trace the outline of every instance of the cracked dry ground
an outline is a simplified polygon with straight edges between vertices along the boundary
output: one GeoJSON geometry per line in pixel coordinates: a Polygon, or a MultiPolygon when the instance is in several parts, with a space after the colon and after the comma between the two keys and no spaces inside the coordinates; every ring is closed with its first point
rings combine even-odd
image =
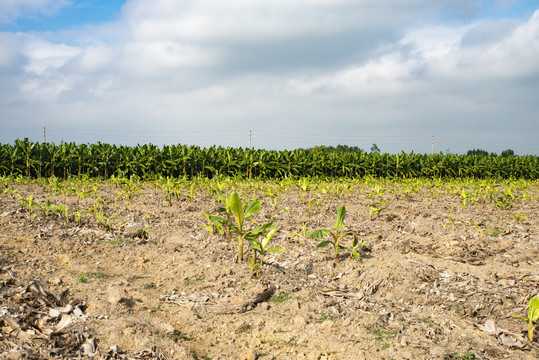
{"type": "MultiPolygon", "coordinates": [[[[308,214],[307,200],[312,195],[289,187],[278,199],[264,199],[257,222],[274,221],[279,230],[271,245],[286,249],[283,253],[267,255],[259,279],[250,279],[247,263],[234,263],[235,245],[201,227],[207,222],[203,210],[213,212],[218,203],[202,189],[190,200],[185,196],[169,206],[163,203],[164,195],[148,184],[131,202],[120,202],[114,185],[100,183],[106,214],[132,219],[125,228],[112,234],[99,228],[91,221],[82,225],[52,216],[25,212],[15,196],[0,195],[0,303],[3,316],[0,321],[0,353],[7,358],[42,358],[48,345],[46,337],[38,344],[15,336],[4,315],[23,323],[16,310],[23,307],[13,294],[21,294],[32,280],[57,296],[68,289],[71,302],[84,304],[85,319],[82,325],[87,338],[95,338],[95,358],[141,358],[146,357],[182,359],[539,359],[538,340],[525,344],[526,323],[510,315],[526,316],[528,301],[539,292],[538,186],[529,186],[530,199],[516,202],[512,209],[501,209],[490,203],[474,203],[463,208],[458,196],[424,190],[405,197],[396,184],[384,197],[389,202],[378,218],[369,220],[369,188],[355,184],[353,191],[325,196],[308,214]],[[291,235],[300,231],[305,221],[308,229],[332,227],[338,206],[347,206],[346,227],[368,243],[359,262],[343,252],[334,268],[330,248],[315,249],[316,241],[291,235]],[[276,288],[272,297],[248,308],[240,307],[271,286],[276,288]],[[148,240],[126,236],[142,226],[144,216],[151,225],[148,240]],[[503,332],[494,335],[481,326],[491,319],[503,332]],[[519,212],[528,216],[517,224],[514,214],[519,212]]],[[[62,202],[62,198],[36,184],[14,185],[23,198],[33,195],[36,201],[62,202]]],[[[243,182],[236,190],[247,198],[268,196],[243,182]]],[[[92,201],[67,198],[68,206],[82,209],[92,201]]],[[[81,348],[74,348],[63,357],[82,356],[81,348]]]]}

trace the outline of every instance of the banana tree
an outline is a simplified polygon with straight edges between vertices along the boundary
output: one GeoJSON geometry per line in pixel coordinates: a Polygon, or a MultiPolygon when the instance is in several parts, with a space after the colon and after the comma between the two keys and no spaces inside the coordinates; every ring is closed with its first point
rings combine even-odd
{"type": "Polygon", "coordinates": [[[37,154],[38,153],[34,154],[34,151],[36,148],[37,143],[31,142],[26,138],[22,141],[16,138],[15,145],[17,151],[22,157],[24,162],[25,168],[25,176],[30,177],[32,168],[34,168],[40,164],[37,154]]]}

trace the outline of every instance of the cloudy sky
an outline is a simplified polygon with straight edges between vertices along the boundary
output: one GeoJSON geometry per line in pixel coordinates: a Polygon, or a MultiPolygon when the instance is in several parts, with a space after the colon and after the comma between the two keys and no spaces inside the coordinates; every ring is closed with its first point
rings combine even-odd
{"type": "Polygon", "coordinates": [[[73,141],[80,143],[104,142],[133,145],[138,143],[248,146],[250,130],[254,148],[276,149],[345,144],[369,150],[374,142],[385,153],[405,152],[430,153],[433,139],[435,152],[465,153],[468,149],[479,148],[498,153],[509,148],[520,154],[539,154],[539,0],[91,0],[0,0],[0,143],[12,143],[16,137],[42,141],[44,126],[48,142],[73,141]]]}

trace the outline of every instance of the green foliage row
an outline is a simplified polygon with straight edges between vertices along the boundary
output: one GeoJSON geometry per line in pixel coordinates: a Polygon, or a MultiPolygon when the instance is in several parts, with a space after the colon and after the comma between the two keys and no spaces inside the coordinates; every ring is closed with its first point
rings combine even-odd
{"type": "Polygon", "coordinates": [[[153,178],[158,176],[171,177],[189,177],[200,176],[210,178],[221,176],[248,178],[277,179],[289,177],[308,177],[361,178],[365,176],[403,178],[512,178],[539,179],[539,157],[531,155],[521,156],[494,156],[443,154],[423,154],[407,153],[393,154],[359,151],[318,151],[314,149],[303,149],[276,151],[217,147],[201,148],[197,146],[173,145],[160,147],[150,144],[133,147],[106,144],[40,143],[17,139],[14,144],[0,144],[0,176],[21,175],[35,178],[54,176],[64,178],[75,175],[107,178],[111,176],[153,178]]]}

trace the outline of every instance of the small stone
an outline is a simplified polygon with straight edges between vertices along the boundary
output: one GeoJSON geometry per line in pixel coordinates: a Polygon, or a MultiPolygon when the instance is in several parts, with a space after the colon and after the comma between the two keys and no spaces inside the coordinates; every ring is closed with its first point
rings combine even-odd
{"type": "Polygon", "coordinates": [[[306,325],[306,321],[304,317],[302,316],[298,316],[294,317],[292,321],[293,321],[294,325],[299,326],[297,327],[302,327],[306,325]]]}
{"type": "Polygon", "coordinates": [[[334,321],[330,320],[328,320],[324,321],[324,322],[320,324],[320,328],[329,329],[329,328],[333,328],[334,326],[334,321]]]}
{"type": "Polygon", "coordinates": [[[404,227],[404,231],[407,233],[413,233],[415,232],[415,228],[413,224],[408,224],[404,227]]]}
{"type": "Polygon", "coordinates": [[[119,304],[121,300],[125,297],[124,291],[121,290],[117,288],[111,287],[110,286],[107,292],[107,300],[111,305],[115,305],[119,304]]]}
{"type": "Polygon", "coordinates": [[[402,358],[407,360],[412,359],[414,358],[411,352],[406,350],[402,351],[399,351],[399,354],[402,358]]]}
{"type": "Polygon", "coordinates": [[[257,352],[254,350],[247,350],[243,352],[240,357],[240,360],[256,360],[257,356],[257,352]]]}
{"type": "Polygon", "coordinates": [[[164,333],[171,334],[173,333],[175,329],[174,326],[167,322],[164,322],[160,325],[164,333]]]}

